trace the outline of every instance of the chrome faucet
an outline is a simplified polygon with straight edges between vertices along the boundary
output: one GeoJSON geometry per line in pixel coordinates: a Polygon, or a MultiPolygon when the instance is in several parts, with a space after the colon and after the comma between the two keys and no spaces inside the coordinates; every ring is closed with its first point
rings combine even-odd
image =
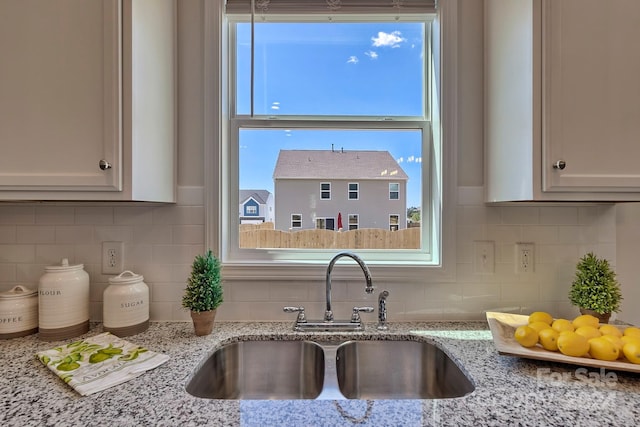
{"type": "Polygon", "coordinates": [[[386,299],[389,295],[389,293],[386,289],[379,294],[378,301],[378,321],[377,330],[387,330],[388,328],[386,324],[387,318],[386,299]]]}
{"type": "Polygon", "coordinates": [[[339,259],[343,257],[349,257],[356,261],[364,273],[366,284],[365,292],[369,294],[373,293],[374,289],[371,274],[368,268],[362,259],[358,256],[350,252],[340,252],[332,258],[327,268],[326,275],[326,309],[324,319],[327,322],[333,321],[334,318],[332,310],[331,293],[331,275],[334,266],[339,259]]]}

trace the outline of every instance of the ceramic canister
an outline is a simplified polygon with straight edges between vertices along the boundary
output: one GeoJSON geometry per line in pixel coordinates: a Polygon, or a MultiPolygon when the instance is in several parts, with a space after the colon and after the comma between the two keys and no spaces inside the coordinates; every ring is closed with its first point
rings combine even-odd
{"type": "Polygon", "coordinates": [[[0,339],[5,339],[26,336],[34,333],[38,331],[38,298],[37,291],[25,287],[20,284],[8,291],[4,292],[0,292],[0,339]]]}
{"type": "Polygon", "coordinates": [[[89,276],[85,270],[83,264],[70,265],[65,257],[59,265],[45,266],[45,274],[40,278],[38,288],[39,310],[39,337],[44,340],[61,340],[75,337],[87,332],[89,328],[89,276]]]}
{"type": "Polygon", "coordinates": [[[132,335],[142,332],[148,329],[149,325],[149,289],[144,280],[143,276],[129,271],[124,271],[119,275],[108,280],[110,284],[105,290],[103,294],[103,327],[104,331],[112,333],[120,337],[132,335]]]}

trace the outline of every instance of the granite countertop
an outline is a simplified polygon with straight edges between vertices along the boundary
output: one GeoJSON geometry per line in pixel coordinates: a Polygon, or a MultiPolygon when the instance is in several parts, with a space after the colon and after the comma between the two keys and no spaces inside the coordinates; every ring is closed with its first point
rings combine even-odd
{"type": "MultiPolygon", "coordinates": [[[[170,360],[161,366],[125,383],[86,397],[80,396],[36,359],[36,352],[54,347],[61,343],[40,341],[36,335],[0,342],[1,368],[0,390],[2,410],[0,426],[75,426],[122,425],[185,426],[189,425],[236,426],[347,426],[352,425],[375,426],[396,425],[411,426],[505,426],[509,425],[532,426],[605,425],[628,426],[640,424],[640,409],[637,405],[640,392],[640,376],[632,373],[608,371],[498,355],[485,322],[391,323],[388,332],[379,332],[370,324],[362,333],[292,332],[292,323],[216,323],[213,334],[205,337],[195,337],[191,323],[166,323],[152,322],[149,330],[125,339],[171,356],[170,360]],[[381,335],[391,335],[435,342],[460,364],[475,384],[476,390],[463,398],[427,400],[281,400],[212,400],[193,397],[185,391],[185,386],[193,371],[212,350],[227,342],[245,338],[274,339],[376,339],[381,335]]],[[[77,339],[102,333],[102,324],[93,324],[90,332],[77,339]]]]}

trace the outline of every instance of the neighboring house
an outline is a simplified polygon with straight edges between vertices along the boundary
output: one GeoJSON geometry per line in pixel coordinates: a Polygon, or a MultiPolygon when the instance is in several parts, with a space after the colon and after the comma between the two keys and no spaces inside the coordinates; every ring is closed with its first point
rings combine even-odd
{"type": "Polygon", "coordinates": [[[362,228],[377,228],[394,230],[407,228],[406,209],[406,187],[408,176],[388,151],[299,150],[280,150],[273,175],[276,213],[275,228],[281,230],[309,229],[320,228],[338,230],[340,222],[344,231],[362,228]]]}
{"type": "Polygon", "coordinates": [[[254,224],[266,222],[274,222],[274,199],[273,194],[266,190],[241,190],[239,192],[239,212],[240,224],[254,224]]]}

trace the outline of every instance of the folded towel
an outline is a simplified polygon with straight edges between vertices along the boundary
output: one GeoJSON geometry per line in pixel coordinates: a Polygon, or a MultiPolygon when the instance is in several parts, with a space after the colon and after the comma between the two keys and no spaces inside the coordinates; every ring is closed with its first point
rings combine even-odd
{"type": "Polygon", "coordinates": [[[168,355],[154,352],[119,338],[109,332],[105,332],[96,336],[37,353],[38,359],[63,380],[83,396],[98,392],[136,377],[149,370],[161,365],[169,359],[168,355]]]}

